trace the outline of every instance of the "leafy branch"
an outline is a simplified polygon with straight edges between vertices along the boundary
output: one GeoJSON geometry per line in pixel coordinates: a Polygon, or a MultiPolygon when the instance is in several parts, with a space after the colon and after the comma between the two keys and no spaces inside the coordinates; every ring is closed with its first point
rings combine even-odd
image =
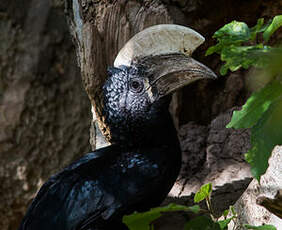
{"type": "Polygon", "coordinates": [[[282,51],[278,48],[275,48],[264,44],[270,39],[270,38],[273,33],[282,25],[282,15],[277,16],[269,23],[264,24],[264,18],[258,19],[257,23],[258,24],[251,28],[249,28],[245,22],[232,21],[231,23],[227,24],[214,33],[213,37],[219,42],[214,46],[210,47],[206,52],[206,55],[210,55],[216,53],[220,55],[222,61],[225,61],[225,64],[221,67],[220,72],[221,75],[226,75],[228,70],[235,71],[242,67],[246,69],[252,66],[262,68],[267,68],[272,62],[273,58],[273,54],[282,51]],[[257,42],[259,37],[263,37],[265,41],[257,42]]]}
{"type": "MultiPolygon", "coordinates": [[[[227,210],[225,210],[219,218],[217,218],[212,208],[211,199],[212,187],[211,182],[202,186],[199,191],[195,194],[194,198],[194,202],[198,203],[205,200],[207,204],[208,210],[204,210],[199,207],[199,205],[195,205],[190,207],[174,204],[170,204],[166,206],[154,208],[146,212],[140,213],[136,212],[130,215],[123,216],[123,222],[127,225],[130,230],[154,230],[154,221],[161,217],[163,213],[179,211],[182,211],[188,214],[190,212],[199,215],[188,221],[185,225],[184,230],[227,230],[229,225],[232,220],[235,224],[237,218],[237,214],[232,206],[227,210]],[[204,214],[208,213],[210,216],[204,214]]],[[[255,226],[247,225],[247,224],[243,226],[248,229],[269,230],[276,230],[275,226],[269,225],[255,226]]]]}
{"type": "Polygon", "coordinates": [[[243,128],[251,128],[251,149],[246,153],[245,158],[251,165],[251,172],[258,181],[265,172],[268,167],[268,160],[274,147],[282,144],[282,123],[279,118],[282,113],[282,49],[279,47],[272,47],[266,44],[275,31],[279,29],[282,25],[282,14],[274,17],[271,22],[264,24],[264,19],[259,19],[256,26],[249,28],[246,23],[234,21],[222,27],[212,36],[216,38],[218,43],[207,50],[206,55],[216,53],[220,55],[221,60],[225,62],[219,71],[222,75],[226,74],[228,70],[235,71],[242,67],[246,69],[252,66],[266,70],[266,76],[268,83],[261,89],[253,93],[240,111],[234,111],[231,122],[226,127],[238,129],[243,128]]]}

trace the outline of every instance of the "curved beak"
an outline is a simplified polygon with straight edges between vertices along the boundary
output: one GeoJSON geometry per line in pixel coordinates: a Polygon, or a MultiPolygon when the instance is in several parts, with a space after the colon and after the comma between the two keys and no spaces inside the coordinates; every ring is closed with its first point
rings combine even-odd
{"type": "Polygon", "coordinates": [[[164,55],[147,57],[142,60],[138,60],[138,64],[140,64],[144,66],[148,74],[149,82],[151,87],[156,87],[158,92],[158,98],[169,94],[197,80],[202,79],[216,79],[217,77],[215,73],[207,67],[201,63],[190,57],[182,54],[167,54],[169,55],[164,55]]]}

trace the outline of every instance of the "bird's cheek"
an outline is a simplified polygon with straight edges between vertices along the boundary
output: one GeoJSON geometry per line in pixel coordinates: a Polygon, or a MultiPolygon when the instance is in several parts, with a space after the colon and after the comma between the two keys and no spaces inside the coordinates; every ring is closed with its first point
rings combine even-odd
{"type": "Polygon", "coordinates": [[[122,112],[126,112],[127,110],[127,99],[126,101],[127,98],[125,94],[122,94],[119,101],[119,107],[122,112]]]}

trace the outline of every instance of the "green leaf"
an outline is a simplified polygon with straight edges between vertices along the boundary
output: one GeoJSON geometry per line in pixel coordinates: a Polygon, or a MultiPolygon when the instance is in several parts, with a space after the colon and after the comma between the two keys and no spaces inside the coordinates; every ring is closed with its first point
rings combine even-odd
{"type": "Polygon", "coordinates": [[[224,46],[222,44],[218,43],[217,45],[209,47],[207,51],[206,52],[205,56],[207,56],[214,53],[220,53],[224,46]]]}
{"type": "Polygon", "coordinates": [[[123,218],[123,223],[124,223],[128,226],[130,230],[150,230],[150,226],[152,222],[153,221],[161,216],[161,213],[165,212],[182,211],[190,211],[194,213],[198,213],[200,211],[200,207],[197,205],[189,207],[181,205],[173,204],[166,205],[168,206],[154,208],[146,212],[144,212],[140,213],[136,212],[130,215],[125,215],[123,218]]]}
{"type": "Polygon", "coordinates": [[[227,217],[229,213],[229,209],[226,210],[225,209],[222,215],[226,218],[227,217]]]}
{"type": "Polygon", "coordinates": [[[268,225],[254,226],[246,224],[243,226],[247,228],[247,229],[262,230],[277,230],[275,226],[271,225],[268,225]]]}
{"type": "Polygon", "coordinates": [[[249,28],[245,22],[232,21],[231,23],[227,24],[214,33],[213,38],[216,38],[218,43],[215,45],[208,48],[206,55],[216,53],[221,55],[221,60],[227,62],[220,68],[220,74],[223,75],[227,74],[228,70],[235,71],[241,68],[247,69],[251,66],[262,68],[268,67],[272,62],[271,55],[268,55],[274,48],[261,44],[249,45],[255,42],[258,33],[264,32],[264,37],[268,38],[276,30],[282,25],[282,19],[279,14],[279,16],[274,17],[272,23],[264,24],[264,19],[262,18],[258,19],[257,23],[253,28],[249,28]]]}
{"type": "Polygon", "coordinates": [[[282,26],[282,15],[278,15],[274,17],[271,23],[268,27],[263,34],[263,37],[265,41],[268,41],[273,33],[280,27],[282,26]]]}
{"type": "Polygon", "coordinates": [[[228,226],[228,225],[233,218],[231,217],[232,218],[228,218],[224,220],[218,221],[219,226],[220,224],[220,229],[222,230],[226,230],[228,226]]]}
{"type": "Polygon", "coordinates": [[[184,230],[221,230],[220,226],[219,224],[212,221],[209,217],[205,216],[198,216],[190,221],[185,225],[184,230]]]}
{"type": "Polygon", "coordinates": [[[272,48],[272,52],[268,54],[271,60],[271,62],[267,70],[269,72],[270,76],[280,76],[280,80],[282,77],[282,47],[274,47],[276,48],[272,48]]]}
{"type": "MultiPolygon", "coordinates": [[[[195,206],[186,207],[185,205],[185,209],[182,209],[182,211],[190,211],[197,214],[198,213],[200,212],[200,206],[198,205],[193,205],[195,206]]],[[[174,210],[177,211],[181,211],[179,210],[174,210]]],[[[180,204],[179,206],[181,207],[180,204]]]]}
{"type": "Polygon", "coordinates": [[[233,21],[232,22],[225,25],[222,28],[215,32],[215,33],[213,36],[213,38],[215,38],[222,42],[224,41],[225,42],[230,43],[248,41],[250,38],[250,31],[246,23],[243,22],[233,21]]]}
{"type": "Polygon", "coordinates": [[[256,125],[251,129],[252,134],[251,139],[251,143],[252,147],[245,156],[246,160],[250,163],[251,167],[251,171],[253,175],[259,182],[260,176],[264,174],[268,166],[268,160],[274,147],[282,144],[282,123],[281,119],[282,109],[282,95],[273,102],[271,104],[265,113],[263,113],[261,117],[258,121],[256,125]]]}
{"type": "Polygon", "coordinates": [[[264,26],[263,27],[264,21],[263,17],[262,19],[261,17],[259,20],[258,18],[257,24],[253,27],[250,29],[251,34],[250,38],[253,42],[256,38],[257,33],[265,31],[265,29],[268,27],[264,26]]]}
{"type": "Polygon", "coordinates": [[[272,81],[267,85],[263,88],[257,92],[253,93],[252,95],[247,101],[240,111],[234,111],[231,121],[226,127],[229,128],[233,128],[237,129],[244,128],[249,128],[254,126],[265,112],[267,111],[271,103],[277,98],[282,95],[282,84],[278,81],[272,81]]]}
{"type": "Polygon", "coordinates": [[[212,185],[213,184],[210,183],[206,184],[202,186],[201,187],[199,191],[195,194],[194,198],[194,202],[197,203],[198,203],[208,197],[209,197],[210,194],[212,190],[212,185]]]}
{"type": "Polygon", "coordinates": [[[235,210],[234,206],[230,206],[230,210],[231,210],[233,216],[236,216],[237,214],[235,210]]]}
{"type": "Polygon", "coordinates": [[[246,69],[252,66],[258,67],[262,68],[267,66],[270,64],[271,60],[267,54],[271,51],[271,48],[267,46],[263,46],[262,44],[257,44],[259,45],[251,46],[245,46],[229,45],[228,47],[224,47],[221,51],[221,60],[226,62],[222,67],[220,71],[221,75],[225,75],[226,74],[228,69],[232,70],[230,71],[235,71],[242,67],[246,69]]]}
{"type": "Polygon", "coordinates": [[[227,24],[221,28],[217,31],[215,33],[212,38],[216,38],[218,42],[216,45],[211,47],[207,50],[206,55],[209,55],[213,53],[217,53],[220,54],[223,49],[228,46],[233,45],[240,46],[242,42],[246,42],[247,41],[251,38],[251,34],[249,29],[246,23],[243,22],[233,21],[231,23],[227,24]]]}

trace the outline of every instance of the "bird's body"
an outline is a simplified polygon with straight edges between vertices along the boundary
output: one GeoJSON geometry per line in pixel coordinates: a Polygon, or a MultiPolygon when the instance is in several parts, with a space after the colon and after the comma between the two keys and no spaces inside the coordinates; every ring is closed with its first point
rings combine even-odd
{"type": "MultiPolygon", "coordinates": [[[[159,162],[137,151],[121,149],[111,146],[99,150],[93,153],[88,154],[77,162],[70,166],[60,173],[50,178],[48,182],[43,186],[27,213],[21,229],[59,230],[82,229],[111,229],[111,227],[116,227],[113,229],[126,229],[122,224],[121,218],[124,214],[128,214],[134,211],[143,211],[160,204],[167,194],[171,186],[174,182],[176,171],[174,167],[164,167],[164,162],[159,162]],[[113,151],[118,156],[113,156],[113,151]],[[112,155],[109,160],[108,154],[112,155]]],[[[154,150],[148,149],[148,154],[159,153],[159,149],[154,150]]]]}
{"type": "MultiPolygon", "coordinates": [[[[113,133],[118,133],[115,139],[116,143],[108,147],[102,148],[88,154],[49,179],[41,189],[31,205],[25,217],[19,230],[55,230],[120,229],[128,229],[122,223],[123,215],[136,211],[144,211],[159,205],[164,199],[174,183],[179,171],[181,162],[181,153],[176,132],[167,109],[170,98],[169,96],[162,99],[157,103],[146,110],[146,117],[144,121],[139,117],[135,127],[133,119],[127,133],[127,122],[114,127],[113,133]]],[[[122,88],[128,88],[124,83],[122,88]]],[[[110,121],[112,116],[108,115],[110,121]]]]}
{"type": "MultiPolygon", "coordinates": [[[[165,55],[163,49],[161,55],[151,55],[151,49],[148,49],[150,56],[132,60],[131,66],[119,66],[108,70],[108,78],[103,88],[103,97],[101,101],[102,107],[100,111],[104,128],[107,132],[107,138],[113,145],[100,149],[86,155],[49,179],[42,187],[30,206],[18,230],[106,230],[111,229],[120,230],[128,228],[122,223],[123,215],[136,211],[144,211],[159,205],[165,198],[175,181],[179,172],[181,163],[181,153],[176,132],[168,110],[170,99],[169,94],[186,84],[201,78],[215,78],[214,73],[206,67],[193,59],[182,54],[171,53],[173,46],[164,46],[169,48],[169,54],[165,55]]],[[[170,37],[176,35],[180,38],[184,38],[183,33],[198,41],[204,38],[189,29],[177,26],[175,32],[175,27],[170,25],[161,25],[158,30],[162,28],[169,31],[170,37]]],[[[159,34],[153,29],[152,38],[159,34]]],[[[128,47],[132,54],[132,42],[128,47]]],[[[158,42],[160,39],[152,39],[153,42],[158,42]]],[[[153,43],[148,43],[151,48],[153,43]]]]}

